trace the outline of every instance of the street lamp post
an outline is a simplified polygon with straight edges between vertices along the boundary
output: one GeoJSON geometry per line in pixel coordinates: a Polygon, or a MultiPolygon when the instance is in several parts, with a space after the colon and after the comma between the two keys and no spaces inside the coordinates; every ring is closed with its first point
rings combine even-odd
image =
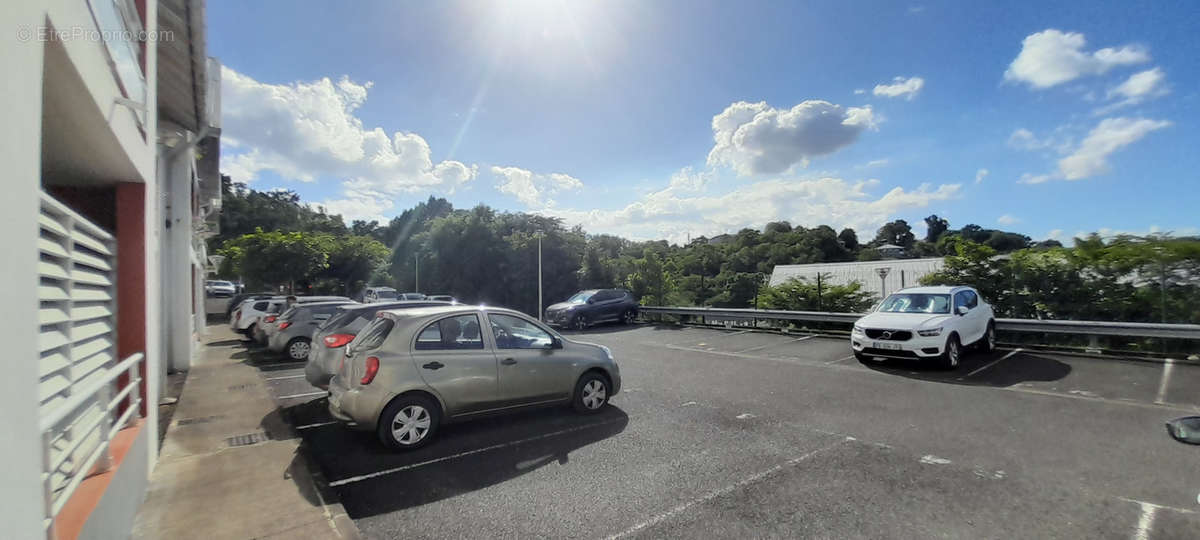
{"type": "Polygon", "coordinates": [[[886,298],[886,284],[885,279],[890,271],[890,267],[883,267],[875,269],[880,277],[881,281],[881,298],[886,298]]]}
{"type": "Polygon", "coordinates": [[[419,254],[414,253],[414,292],[419,292],[419,254]]]}
{"type": "Polygon", "coordinates": [[[543,293],[542,270],[542,242],[543,232],[539,229],[536,234],[538,242],[538,299],[537,314],[539,321],[544,322],[543,311],[543,293]]]}

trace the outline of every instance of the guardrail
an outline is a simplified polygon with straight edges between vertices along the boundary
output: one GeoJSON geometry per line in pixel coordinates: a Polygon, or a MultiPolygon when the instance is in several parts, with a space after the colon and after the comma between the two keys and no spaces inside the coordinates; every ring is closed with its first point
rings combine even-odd
{"type": "MultiPolygon", "coordinates": [[[[1200,325],[1090,321],[1007,319],[996,319],[997,331],[1014,332],[1066,334],[1089,336],[1120,336],[1161,338],[1191,340],[1200,340],[1200,325]]],[[[641,306],[638,311],[645,314],[673,315],[722,319],[759,319],[852,324],[866,314],[775,310],[760,310],[744,308],[669,307],[641,306]]]]}
{"type": "Polygon", "coordinates": [[[43,440],[43,480],[46,512],[44,522],[48,538],[55,538],[53,527],[55,517],[86,477],[111,469],[109,443],[119,430],[137,421],[142,399],[139,390],[142,379],[138,368],[144,358],[143,353],[137,353],[103,372],[94,376],[95,380],[84,387],[73,388],[69,400],[38,421],[43,440]],[[130,374],[123,388],[114,389],[114,383],[122,374],[130,374]],[[55,489],[55,475],[65,475],[65,485],[55,489]],[[126,403],[124,412],[117,412],[122,403],[126,403]],[[88,450],[89,445],[95,445],[94,449],[88,450]]]}

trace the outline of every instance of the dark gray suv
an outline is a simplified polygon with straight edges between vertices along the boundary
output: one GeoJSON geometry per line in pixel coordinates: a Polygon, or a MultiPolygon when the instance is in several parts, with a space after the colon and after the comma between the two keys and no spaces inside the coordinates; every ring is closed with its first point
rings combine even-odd
{"type": "Polygon", "coordinates": [[[546,309],[545,322],[553,326],[584,329],[594,324],[611,321],[618,321],[628,324],[633,323],[637,316],[638,303],[629,290],[619,289],[592,289],[578,292],[564,302],[553,304],[546,309]]]}

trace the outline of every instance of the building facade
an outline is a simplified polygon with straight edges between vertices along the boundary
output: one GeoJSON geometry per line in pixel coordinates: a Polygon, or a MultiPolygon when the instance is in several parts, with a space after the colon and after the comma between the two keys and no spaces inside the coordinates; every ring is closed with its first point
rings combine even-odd
{"type": "Polygon", "coordinates": [[[205,55],[204,1],[181,0],[31,0],[0,4],[0,20],[13,37],[0,44],[0,56],[7,71],[0,108],[7,123],[0,159],[6,165],[5,194],[0,201],[6,237],[6,261],[0,268],[5,309],[0,316],[8,335],[33,338],[11,340],[0,395],[6,444],[0,447],[7,471],[0,511],[9,538],[123,537],[127,536],[157,457],[157,404],[166,373],[188,368],[203,324],[204,241],[219,210],[219,65],[205,55]]]}

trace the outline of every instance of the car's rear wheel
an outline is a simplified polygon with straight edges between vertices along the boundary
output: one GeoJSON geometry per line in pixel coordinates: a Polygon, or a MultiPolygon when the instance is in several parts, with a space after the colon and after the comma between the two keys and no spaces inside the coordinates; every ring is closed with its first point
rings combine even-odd
{"type": "Polygon", "coordinates": [[[386,407],[381,415],[377,430],[379,438],[384,445],[391,449],[408,450],[419,448],[427,444],[434,438],[440,423],[440,408],[434,403],[421,395],[407,395],[396,398],[386,407]]]}
{"type": "Polygon", "coordinates": [[[241,331],[244,336],[253,340],[255,334],[254,334],[256,327],[256,323],[253,323],[245,329],[241,331]]]}
{"type": "Polygon", "coordinates": [[[600,411],[608,402],[611,391],[610,383],[607,378],[594,371],[583,375],[577,383],[572,403],[573,407],[577,412],[585,414],[593,414],[600,411]]]}
{"type": "Polygon", "coordinates": [[[959,365],[961,359],[962,351],[961,345],[956,334],[952,334],[947,340],[944,352],[940,358],[941,362],[943,368],[953,370],[959,365]]]}
{"type": "Polygon", "coordinates": [[[307,359],[311,350],[311,343],[308,338],[298,337],[288,341],[285,350],[290,360],[302,361],[307,359]]]}
{"type": "Polygon", "coordinates": [[[636,319],[637,315],[636,310],[632,309],[627,309],[622,315],[621,320],[623,324],[629,325],[634,323],[636,319]]]}
{"type": "Polygon", "coordinates": [[[589,321],[586,315],[580,314],[574,317],[571,324],[571,327],[576,330],[585,330],[589,325],[589,321]]]}

